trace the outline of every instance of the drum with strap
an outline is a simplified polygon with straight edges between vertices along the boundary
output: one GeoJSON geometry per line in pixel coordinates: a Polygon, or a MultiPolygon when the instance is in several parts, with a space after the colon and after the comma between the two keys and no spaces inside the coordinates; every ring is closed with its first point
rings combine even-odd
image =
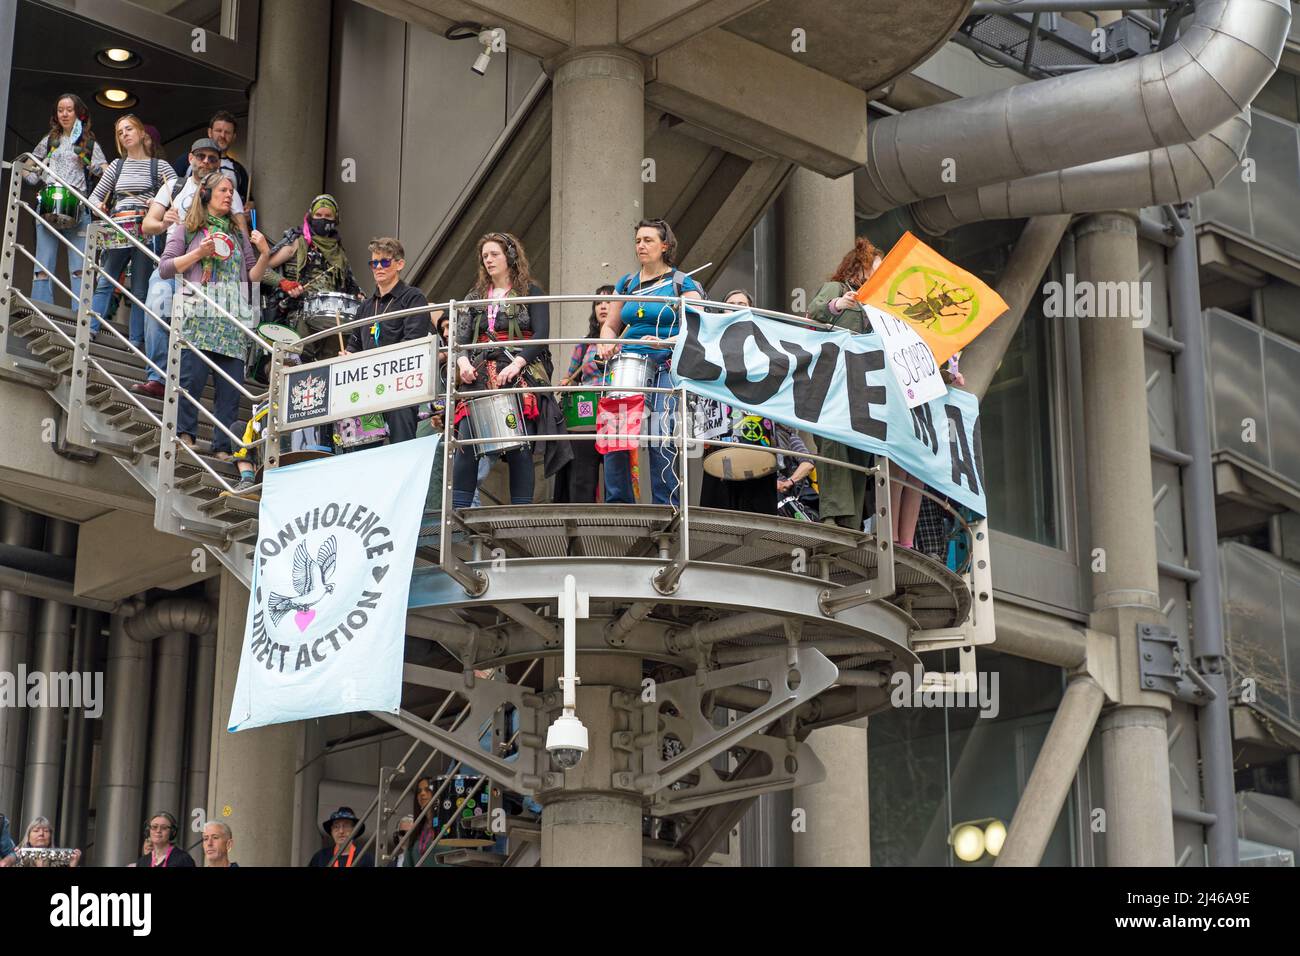
{"type": "Polygon", "coordinates": [[[472,447],[476,457],[505,453],[528,445],[518,394],[493,392],[480,397],[471,398],[466,401],[472,438],[491,440],[472,447]]]}
{"type": "Polygon", "coordinates": [[[775,428],[771,420],[747,413],[740,409],[731,409],[731,433],[722,439],[729,445],[714,448],[704,457],[703,466],[706,473],[721,480],[745,480],[773,475],[777,469],[775,428]]]}
{"type": "Polygon", "coordinates": [[[64,230],[74,227],[80,219],[81,211],[81,204],[72,190],[60,185],[47,185],[37,195],[37,211],[46,222],[57,229],[64,230]]]}
{"type": "MultiPolygon", "coordinates": [[[[264,387],[269,386],[269,372],[271,352],[257,343],[250,341],[246,354],[245,369],[245,380],[264,387]]],[[[265,322],[257,326],[256,333],[268,343],[276,343],[287,346],[298,342],[300,337],[293,329],[277,323],[265,322]]]]}

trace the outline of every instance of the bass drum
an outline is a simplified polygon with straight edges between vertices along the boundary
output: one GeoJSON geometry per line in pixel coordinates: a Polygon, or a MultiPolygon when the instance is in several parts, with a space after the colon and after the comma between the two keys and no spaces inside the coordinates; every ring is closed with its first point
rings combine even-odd
{"type": "Polygon", "coordinates": [[[775,453],[775,430],[772,421],[738,410],[733,410],[730,435],[722,440],[729,442],[726,446],[716,447],[705,456],[703,466],[706,473],[722,480],[745,480],[773,475],[777,469],[777,457],[775,453]]]}
{"type": "Polygon", "coordinates": [[[43,219],[56,229],[64,230],[74,227],[80,219],[81,204],[71,190],[61,185],[48,185],[40,191],[37,198],[37,210],[43,219]]]}

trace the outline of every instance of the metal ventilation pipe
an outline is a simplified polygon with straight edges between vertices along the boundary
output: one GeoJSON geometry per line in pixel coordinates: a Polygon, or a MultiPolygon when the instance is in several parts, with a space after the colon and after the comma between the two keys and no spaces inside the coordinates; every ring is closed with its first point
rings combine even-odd
{"type": "Polygon", "coordinates": [[[1250,110],[1244,110],[1194,141],[954,193],[914,203],[910,208],[920,228],[937,235],[966,223],[994,219],[1024,218],[1038,215],[1095,212],[1182,203],[1215,188],[1243,159],[1251,128],[1250,110]]]}
{"type": "Polygon", "coordinates": [[[194,598],[169,598],[154,603],[126,622],[126,634],[138,642],[152,641],[166,634],[177,633],[196,634],[215,633],[216,617],[209,603],[202,599],[194,598]]]}
{"type": "Polygon", "coordinates": [[[145,762],[147,742],[152,662],[151,648],[129,638],[126,628],[127,618],[115,614],[111,619],[105,692],[104,723],[100,765],[101,780],[97,803],[94,864],[100,866],[122,866],[141,856],[145,762]]]}
{"type": "Polygon", "coordinates": [[[148,766],[145,803],[147,813],[154,814],[162,810],[172,813],[180,823],[180,832],[176,841],[183,849],[194,835],[188,831],[189,809],[181,805],[184,749],[186,742],[186,706],[188,683],[190,636],[183,632],[172,632],[165,635],[152,646],[155,653],[152,687],[152,710],[148,742],[148,766]]]}
{"type": "MultiPolygon", "coordinates": [[[[21,804],[24,786],[28,707],[0,707],[0,807],[15,821],[22,821],[21,804]]],[[[20,666],[30,662],[30,638],[34,603],[25,590],[10,588],[10,582],[0,573],[0,672],[17,674],[20,666]]],[[[43,539],[43,518],[15,506],[0,502],[0,539],[9,544],[27,548],[39,547],[43,539]]]]}
{"type": "Polygon", "coordinates": [[[1177,40],[1166,49],[1121,63],[944,103],[880,119],[868,127],[868,162],[855,184],[857,206],[869,216],[958,189],[967,189],[1190,142],[1203,136],[1247,107],[1276,69],[1289,29],[1291,16],[1289,0],[1199,0],[1193,22],[1186,24],[1177,40]],[[1065,116],[1087,135],[1061,135],[1060,121],[1065,116]],[[1138,109],[1115,109],[1137,103],[1138,109]]]}
{"type": "MultiPolygon", "coordinates": [[[[64,762],[64,770],[57,836],[61,846],[82,847],[86,845],[93,749],[93,728],[84,710],[78,709],[69,713],[64,762]]],[[[75,635],[73,645],[71,671],[82,674],[95,672],[101,623],[101,614],[81,607],[76,612],[75,635]]]]}

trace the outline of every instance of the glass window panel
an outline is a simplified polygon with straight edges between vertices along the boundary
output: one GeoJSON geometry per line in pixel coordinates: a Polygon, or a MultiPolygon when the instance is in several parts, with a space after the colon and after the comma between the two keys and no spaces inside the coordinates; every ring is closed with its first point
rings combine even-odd
{"type": "Polygon", "coordinates": [[[1241,546],[1229,546],[1222,549],[1227,586],[1225,590],[1225,636],[1234,667],[1234,683],[1249,679],[1255,682],[1258,702],[1284,715],[1290,712],[1286,684],[1287,673],[1283,638],[1283,623],[1278,572],[1264,560],[1253,555],[1249,549],[1241,546]]]}
{"type": "Polygon", "coordinates": [[[1300,249],[1300,191],[1295,187],[1300,180],[1300,151],[1294,126],[1254,110],[1248,152],[1256,164],[1256,180],[1251,186],[1250,197],[1255,237],[1280,249],[1300,249]]]}
{"type": "Polygon", "coordinates": [[[153,11],[220,34],[223,6],[231,0],[130,0],[135,4],[145,7],[153,11]]]}
{"type": "MultiPolygon", "coordinates": [[[[1237,172],[1225,177],[1214,190],[1204,193],[1196,199],[1198,220],[1218,222],[1227,228],[1247,235],[1251,234],[1252,227],[1250,215],[1251,188],[1237,172]]],[[[1254,138],[1247,142],[1247,157],[1253,156],[1254,138]]],[[[1259,115],[1252,113],[1252,117],[1259,115]]]]}
{"type": "Polygon", "coordinates": [[[1269,336],[1261,336],[1265,358],[1265,380],[1268,405],[1271,466],[1274,471],[1300,485],[1300,380],[1296,376],[1296,371],[1300,366],[1300,347],[1293,347],[1269,336]]]}
{"type": "Polygon", "coordinates": [[[1290,694],[1291,713],[1292,719],[1300,719],[1300,577],[1282,574],[1282,603],[1284,610],[1284,624],[1285,630],[1284,645],[1290,694]]]}
{"type": "Polygon", "coordinates": [[[1252,103],[1252,107],[1293,122],[1300,121],[1297,111],[1296,76],[1279,69],[1265,85],[1252,103]]]}
{"type": "Polygon", "coordinates": [[[1050,338],[1050,324],[1043,318],[1038,300],[1028,310],[981,404],[981,431],[990,522],[999,531],[1053,547],[1060,547],[1056,475],[1052,438],[1053,409],[1050,338]]]}
{"type": "Polygon", "coordinates": [[[1223,313],[1212,310],[1206,313],[1206,340],[1209,357],[1210,384],[1214,400],[1214,446],[1216,450],[1231,450],[1267,466],[1267,429],[1264,413],[1265,403],[1258,332],[1250,326],[1234,320],[1223,313]],[[1254,443],[1243,441],[1243,421],[1248,418],[1255,420],[1256,431],[1254,443]]]}

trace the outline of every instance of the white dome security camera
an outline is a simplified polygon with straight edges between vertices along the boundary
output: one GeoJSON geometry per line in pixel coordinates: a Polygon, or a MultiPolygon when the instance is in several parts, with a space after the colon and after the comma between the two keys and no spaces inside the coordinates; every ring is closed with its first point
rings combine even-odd
{"type": "Polygon", "coordinates": [[[546,749],[560,768],[568,770],[577,766],[588,747],[588,732],[580,719],[570,714],[561,714],[547,730],[546,749]]]}

